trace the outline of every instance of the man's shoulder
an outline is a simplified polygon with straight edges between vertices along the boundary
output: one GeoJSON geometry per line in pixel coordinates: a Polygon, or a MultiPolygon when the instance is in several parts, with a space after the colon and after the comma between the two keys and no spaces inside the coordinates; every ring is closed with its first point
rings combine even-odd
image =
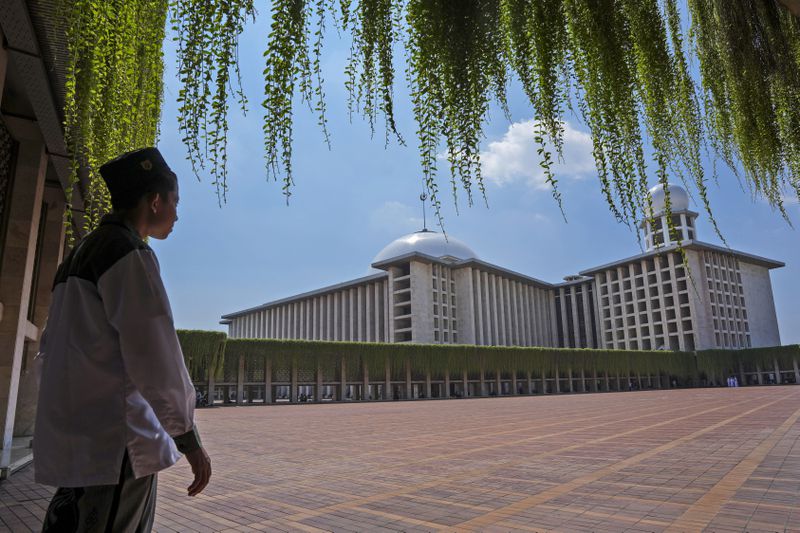
{"type": "Polygon", "coordinates": [[[66,282],[69,277],[77,277],[96,284],[100,277],[118,262],[129,254],[136,251],[151,251],[150,247],[128,228],[122,224],[106,223],[95,229],[80,242],[60,267],[55,280],[55,285],[62,282],[66,282]]]}

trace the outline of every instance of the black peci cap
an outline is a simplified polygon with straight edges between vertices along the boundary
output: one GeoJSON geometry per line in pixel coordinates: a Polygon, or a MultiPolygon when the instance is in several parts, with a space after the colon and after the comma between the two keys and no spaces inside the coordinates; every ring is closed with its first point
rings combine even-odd
{"type": "Polygon", "coordinates": [[[174,173],[169,167],[158,149],[154,147],[148,147],[125,153],[101,166],[99,171],[108,188],[111,195],[112,205],[128,205],[138,201],[141,196],[153,190],[153,186],[167,176],[176,177],[174,173]]]}

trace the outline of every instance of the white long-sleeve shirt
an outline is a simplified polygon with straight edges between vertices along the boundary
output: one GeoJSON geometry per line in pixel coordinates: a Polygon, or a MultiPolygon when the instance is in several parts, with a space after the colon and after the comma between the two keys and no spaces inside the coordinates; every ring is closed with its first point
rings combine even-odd
{"type": "Polygon", "coordinates": [[[185,366],[155,254],[145,242],[116,215],[109,215],[73,251],[59,268],[54,285],[48,323],[41,343],[40,356],[43,360],[34,441],[35,478],[37,482],[60,487],[76,487],[117,483],[126,448],[137,479],[173,465],[180,456],[178,448],[185,452],[200,446],[193,425],[195,392],[185,366]]]}

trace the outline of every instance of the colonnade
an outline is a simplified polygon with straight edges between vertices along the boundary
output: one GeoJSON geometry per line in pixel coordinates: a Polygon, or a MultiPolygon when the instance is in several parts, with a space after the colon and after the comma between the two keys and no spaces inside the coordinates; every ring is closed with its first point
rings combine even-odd
{"type": "MultiPolygon", "coordinates": [[[[316,368],[307,368],[303,361],[295,360],[280,372],[274,372],[272,359],[263,358],[263,379],[248,382],[245,356],[239,356],[235,381],[230,375],[217,381],[213,376],[194,385],[208,399],[208,391],[213,391],[214,402],[226,404],[261,404],[339,401],[379,401],[459,398],[571,393],[608,392],[700,386],[724,386],[727,376],[674,376],[663,373],[621,372],[606,372],[595,369],[561,369],[533,371],[504,371],[497,369],[483,369],[479,371],[453,370],[435,376],[430,371],[422,372],[412,369],[411,359],[405,359],[403,372],[393,371],[392,361],[388,358],[382,367],[372,368],[362,362],[355,377],[346,367],[353,362],[343,357],[339,359],[333,375],[317,364],[316,368]]],[[[736,376],[740,385],[793,384],[800,383],[800,370],[798,359],[794,358],[792,368],[780,368],[777,359],[772,368],[763,368],[759,363],[754,371],[746,372],[741,365],[736,376]]]]}

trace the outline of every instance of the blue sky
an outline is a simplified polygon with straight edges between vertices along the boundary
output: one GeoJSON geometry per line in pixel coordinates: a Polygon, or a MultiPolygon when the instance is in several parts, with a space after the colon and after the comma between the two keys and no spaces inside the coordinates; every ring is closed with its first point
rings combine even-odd
{"type": "MultiPolygon", "coordinates": [[[[230,119],[229,174],[230,192],[222,209],[208,177],[199,183],[192,174],[177,129],[175,58],[171,45],[167,46],[164,102],[160,147],[181,181],[180,219],[168,241],[154,241],[178,328],[220,329],[220,315],[367,274],[372,258],[393,239],[421,228],[422,213],[418,197],[422,188],[413,121],[402,65],[398,67],[397,119],[408,146],[392,143],[385,149],[382,129],[372,139],[368,125],[358,118],[348,122],[343,70],[350,45],[329,31],[323,62],[333,150],[327,150],[315,116],[299,104],[295,116],[294,168],[295,186],[288,207],[281,192],[281,184],[267,181],[264,170],[261,102],[263,60],[269,17],[265,8],[257,24],[249,26],[242,38],[240,54],[244,87],[251,104],[246,118],[233,109],[230,119]]],[[[577,117],[568,117],[565,165],[558,171],[567,223],[538,174],[530,126],[532,112],[520,89],[512,84],[509,93],[512,123],[495,109],[485,130],[484,153],[488,209],[479,197],[472,208],[460,198],[458,215],[451,195],[448,174],[439,175],[446,231],[472,247],[482,259],[546,281],[558,282],[563,276],[641,252],[634,231],[615,221],[601,194],[589,150],[589,137],[577,117]]],[[[800,343],[800,235],[766,204],[744,192],[736,178],[720,164],[719,184],[709,183],[711,204],[721,230],[732,248],[786,262],[786,267],[771,272],[782,343],[800,343]]],[[[720,243],[703,213],[698,222],[699,240],[720,243]]],[[[787,206],[793,224],[800,224],[800,206],[796,201],[787,206]]]]}

